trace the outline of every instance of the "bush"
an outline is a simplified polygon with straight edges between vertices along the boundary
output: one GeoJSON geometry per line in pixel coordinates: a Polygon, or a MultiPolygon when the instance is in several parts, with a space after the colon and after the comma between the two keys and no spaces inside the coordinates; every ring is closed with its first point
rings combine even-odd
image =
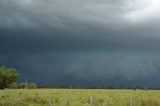
{"type": "Polygon", "coordinates": [[[17,89],[17,85],[18,86],[16,82],[15,82],[11,84],[10,83],[9,88],[16,89],[17,89]]]}
{"type": "Polygon", "coordinates": [[[33,89],[37,88],[37,85],[34,83],[28,83],[28,87],[29,89],[33,89]]]}
{"type": "Polygon", "coordinates": [[[33,89],[37,88],[37,85],[34,83],[27,83],[27,84],[23,82],[24,83],[17,83],[15,82],[13,83],[8,86],[8,88],[15,89],[23,89],[28,88],[29,89],[33,89]]]}

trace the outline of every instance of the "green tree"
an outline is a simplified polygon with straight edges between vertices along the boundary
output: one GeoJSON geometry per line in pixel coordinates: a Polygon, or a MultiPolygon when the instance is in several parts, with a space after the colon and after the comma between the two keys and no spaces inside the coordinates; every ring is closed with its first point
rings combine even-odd
{"type": "Polygon", "coordinates": [[[14,68],[9,68],[3,65],[1,66],[0,67],[0,89],[3,89],[9,86],[11,83],[16,82],[16,81],[18,78],[18,74],[16,69],[14,68]]]}

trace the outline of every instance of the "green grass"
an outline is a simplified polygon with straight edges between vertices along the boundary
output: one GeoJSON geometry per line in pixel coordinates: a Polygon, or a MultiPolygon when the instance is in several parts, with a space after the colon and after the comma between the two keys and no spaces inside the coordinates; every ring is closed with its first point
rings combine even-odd
{"type": "Polygon", "coordinates": [[[93,98],[93,106],[129,106],[130,102],[130,97],[133,97],[134,106],[160,106],[160,91],[158,90],[150,90],[146,91],[142,90],[135,90],[137,91],[131,90],[121,90],[117,89],[113,90],[105,89],[20,89],[16,90],[0,90],[0,106],[90,106],[90,96],[94,97],[93,98]]]}

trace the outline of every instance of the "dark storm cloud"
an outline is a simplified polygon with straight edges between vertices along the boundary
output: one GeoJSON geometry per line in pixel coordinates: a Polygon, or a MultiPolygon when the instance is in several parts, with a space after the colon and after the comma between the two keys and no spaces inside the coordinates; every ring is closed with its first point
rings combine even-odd
{"type": "Polygon", "coordinates": [[[159,62],[160,42],[159,19],[158,11],[159,7],[156,0],[153,2],[150,0],[145,1],[141,0],[99,0],[83,0],[79,1],[75,0],[38,0],[40,1],[32,0],[0,0],[0,51],[0,63],[18,67],[23,80],[26,77],[30,77],[30,79],[41,82],[52,82],[52,84],[58,84],[58,82],[64,84],[74,84],[77,82],[81,83],[85,81],[89,81],[88,83],[94,82],[98,85],[99,81],[105,84],[105,81],[115,81],[118,79],[123,79],[121,83],[127,79],[127,81],[136,82],[140,79],[143,83],[147,80],[153,79],[154,77],[158,79],[160,60],[159,62]],[[49,77],[39,80],[43,75],[47,76],[49,77]]]}
{"type": "Polygon", "coordinates": [[[17,1],[3,0],[1,4],[1,31],[2,33],[1,38],[5,43],[2,45],[7,45],[7,43],[15,44],[15,49],[20,48],[24,45],[26,50],[29,46],[29,49],[33,47],[37,49],[40,44],[42,49],[46,48],[52,49],[57,48],[57,45],[62,49],[66,48],[71,46],[74,50],[75,49],[80,46],[83,46],[79,48],[89,47],[106,49],[109,48],[130,48],[147,49],[149,48],[157,50],[157,46],[154,46],[159,44],[159,38],[158,33],[155,27],[147,26],[147,23],[142,23],[142,25],[139,25],[131,23],[129,24],[130,21],[124,18],[125,14],[127,14],[129,10],[127,3],[130,1],[122,0],[117,2],[115,1],[89,1],[81,1],[81,2],[70,0],[66,2],[62,0],[60,1],[41,1],[37,2],[33,0],[27,1],[29,0],[17,1]],[[17,39],[21,45],[17,44],[17,39]]]}

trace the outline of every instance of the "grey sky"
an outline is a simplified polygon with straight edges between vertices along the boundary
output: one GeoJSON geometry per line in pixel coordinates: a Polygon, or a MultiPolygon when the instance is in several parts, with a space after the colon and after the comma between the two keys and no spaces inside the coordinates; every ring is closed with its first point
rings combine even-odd
{"type": "Polygon", "coordinates": [[[121,85],[128,85],[132,83],[136,86],[141,85],[153,87],[159,87],[158,82],[160,79],[158,76],[160,74],[159,70],[160,58],[160,34],[160,18],[159,12],[160,8],[160,2],[156,0],[84,0],[19,0],[0,0],[0,51],[0,64],[3,64],[16,67],[19,71],[21,76],[21,81],[25,77],[29,77],[29,79],[39,83],[44,83],[46,82],[53,85],[79,85],[109,85],[109,82],[121,85]],[[43,79],[40,79],[43,75],[48,76],[43,79]]]}

